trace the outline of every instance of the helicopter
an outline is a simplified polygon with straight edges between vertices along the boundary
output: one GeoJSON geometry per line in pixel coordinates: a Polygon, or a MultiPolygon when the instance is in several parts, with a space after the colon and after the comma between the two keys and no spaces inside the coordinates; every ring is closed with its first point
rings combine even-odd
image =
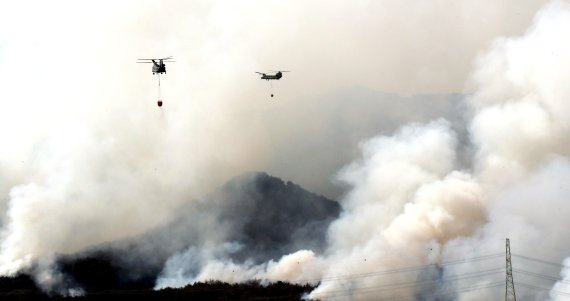
{"type": "Polygon", "coordinates": [[[154,74],[158,74],[158,99],[157,103],[158,107],[162,107],[163,103],[161,97],[160,78],[160,74],[164,74],[166,73],[166,69],[165,62],[174,62],[172,56],[170,56],[165,58],[143,59],[138,59],[137,63],[151,63],[153,64],[152,69],[153,76],[154,74]]]}
{"type": "MultiPolygon", "coordinates": [[[[270,71],[273,72],[277,72],[274,74],[268,74],[261,72],[254,72],[261,75],[261,79],[264,79],[268,81],[273,80],[277,80],[281,79],[283,75],[282,73],[285,72],[291,72],[289,71],[270,71]]],[[[274,95],[272,91],[273,90],[272,85],[270,82],[270,88],[271,92],[270,96],[273,97],[274,97],[274,95]]]]}
{"type": "Polygon", "coordinates": [[[153,64],[152,69],[153,76],[155,74],[164,74],[166,73],[165,62],[176,62],[171,60],[174,58],[170,56],[165,58],[145,59],[137,59],[140,60],[136,63],[151,63],[153,64]]]}
{"type": "Polygon", "coordinates": [[[270,80],[278,80],[282,78],[282,72],[291,72],[289,71],[271,71],[273,72],[277,72],[273,75],[269,75],[265,73],[259,72],[254,72],[262,75],[261,78],[261,79],[270,80]]]}

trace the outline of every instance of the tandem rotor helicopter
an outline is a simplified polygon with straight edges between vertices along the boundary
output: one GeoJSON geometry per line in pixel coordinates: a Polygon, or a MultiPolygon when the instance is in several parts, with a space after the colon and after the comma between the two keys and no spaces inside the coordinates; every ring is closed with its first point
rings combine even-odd
{"type": "Polygon", "coordinates": [[[138,59],[137,63],[151,63],[153,64],[152,69],[152,73],[158,75],[158,99],[157,103],[159,107],[163,107],[162,106],[163,103],[161,98],[160,79],[160,74],[165,74],[166,72],[166,65],[165,63],[175,62],[172,56],[168,56],[170,57],[161,58],[145,59],[138,59]]]}
{"type": "MultiPolygon", "coordinates": [[[[280,80],[283,76],[283,72],[291,72],[289,71],[269,71],[272,72],[277,72],[274,74],[269,74],[261,72],[254,72],[261,75],[261,79],[268,80],[266,81],[276,80],[280,80]]],[[[274,97],[272,84],[270,81],[270,96],[273,97],[274,97]]]]}
{"type": "Polygon", "coordinates": [[[166,72],[166,67],[165,63],[168,62],[176,62],[171,60],[174,58],[171,56],[165,58],[141,59],[137,59],[140,60],[136,63],[153,63],[152,70],[153,75],[156,74],[165,74],[166,72]]]}

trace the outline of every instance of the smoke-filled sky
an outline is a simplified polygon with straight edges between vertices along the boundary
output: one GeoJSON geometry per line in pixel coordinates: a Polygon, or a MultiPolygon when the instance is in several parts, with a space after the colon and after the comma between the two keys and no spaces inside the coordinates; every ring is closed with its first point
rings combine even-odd
{"type": "MultiPolygon", "coordinates": [[[[521,252],[558,262],[569,255],[565,198],[568,194],[570,114],[567,83],[570,67],[570,8],[566,1],[420,1],[416,0],[346,1],[226,1],[23,1],[3,3],[0,24],[0,138],[0,223],[1,227],[0,272],[10,274],[56,254],[72,254],[100,244],[140,234],[169,221],[178,207],[203,196],[234,176],[250,170],[262,170],[297,183],[310,190],[339,200],[344,213],[329,227],[327,251],[321,255],[305,249],[259,266],[240,266],[211,254],[193,279],[174,279],[179,283],[224,276],[225,269],[244,271],[241,280],[251,277],[296,280],[360,273],[412,264],[423,264],[500,252],[503,238],[510,235],[521,252]],[[172,56],[176,59],[161,78],[162,109],[157,107],[157,78],[151,74],[150,65],[135,63],[137,58],[172,56]],[[269,85],[253,72],[269,70],[292,70],[272,86],[275,97],[270,99],[269,85]],[[289,262],[306,262],[305,270],[291,270],[289,262]],[[553,251],[533,249],[538,242],[553,251]]],[[[374,278],[346,283],[323,282],[312,296],[326,299],[349,286],[353,290],[374,286],[374,278]]],[[[168,285],[176,273],[168,270],[179,254],[167,265],[157,286],[168,285]]],[[[484,300],[476,291],[457,296],[457,300],[484,300]]],[[[397,297],[422,295],[412,288],[397,297]]],[[[371,297],[340,294],[349,299],[371,297]]]]}

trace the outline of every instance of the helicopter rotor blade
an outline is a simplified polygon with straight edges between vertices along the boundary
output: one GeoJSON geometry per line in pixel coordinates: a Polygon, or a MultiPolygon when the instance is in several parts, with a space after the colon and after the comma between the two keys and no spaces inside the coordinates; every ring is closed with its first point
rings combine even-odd
{"type": "Polygon", "coordinates": [[[144,62],[135,62],[138,63],[151,63],[153,62],[148,62],[142,61],[144,62]]]}
{"type": "Polygon", "coordinates": [[[167,61],[165,60],[175,59],[171,56],[164,58],[140,58],[136,60],[160,60],[167,61]]]}

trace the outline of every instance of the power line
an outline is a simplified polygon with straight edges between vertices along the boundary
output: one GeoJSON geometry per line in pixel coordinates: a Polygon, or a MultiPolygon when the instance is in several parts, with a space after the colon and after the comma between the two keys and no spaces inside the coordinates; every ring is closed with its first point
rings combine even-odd
{"type": "MultiPolygon", "coordinates": [[[[497,282],[482,284],[451,290],[449,290],[432,294],[422,294],[422,297],[426,298],[444,296],[473,291],[492,288],[497,288],[504,285],[503,281],[497,282]]],[[[381,290],[369,291],[363,292],[356,290],[354,291],[340,291],[334,294],[323,294],[322,298],[323,297],[330,299],[340,298],[350,296],[357,294],[361,294],[378,293],[383,291],[381,290]]],[[[281,295],[283,296],[262,297],[254,298],[249,300],[268,300],[281,299],[289,297],[299,297],[296,295],[281,295]]],[[[399,301],[416,300],[416,297],[404,297],[395,299],[387,297],[391,301],[399,301]]]]}
{"type": "MultiPolygon", "coordinates": [[[[478,277],[487,276],[506,271],[502,268],[496,268],[487,270],[461,274],[434,280],[417,281],[379,285],[370,287],[356,288],[349,290],[341,290],[321,293],[315,295],[330,298],[339,298],[359,294],[366,294],[387,292],[412,287],[419,287],[431,284],[461,280],[478,277]]],[[[503,281],[495,282],[483,284],[479,284],[468,287],[460,288],[455,289],[428,295],[422,294],[423,297],[433,297],[442,296],[477,290],[498,287],[504,285],[503,281]]],[[[284,298],[288,296],[276,296],[274,297],[269,297],[256,299],[254,300],[277,299],[284,298]]],[[[408,297],[395,299],[389,299],[393,301],[415,300],[408,297]]],[[[544,290],[549,290],[549,289],[532,286],[530,287],[532,288],[544,290]]],[[[516,282],[516,285],[531,286],[523,283],[516,282]]],[[[561,294],[568,294],[570,297],[570,293],[567,293],[556,291],[561,294]]],[[[523,270],[518,271],[529,272],[523,270]]]]}
{"type": "Polygon", "coordinates": [[[522,255],[518,254],[512,253],[512,256],[515,257],[524,259],[540,263],[558,267],[566,268],[570,268],[570,266],[562,264],[552,262],[540,259],[522,255]]]}
{"type": "Polygon", "coordinates": [[[543,279],[555,281],[567,284],[570,284],[570,281],[559,278],[561,277],[556,277],[538,273],[528,271],[520,269],[513,269],[514,272],[519,273],[525,275],[531,276],[539,278],[543,278],[543,279]]]}
{"type": "MultiPolygon", "coordinates": [[[[503,284],[502,280],[501,282],[492,283],[484,285],[478,287],[474,287],[464,288],[446,292],[427,295],[422,294],[422,297],[437,297],[442,296],[453,295],[458,293],[462,293],[472,291],[497,287],[501,287],[503,284]]],[[[392,299],[389,301],[397,301],[412,300],[416,300],[415,298],[411,299],[412,298],[407,298],[405,299],[392,299]]]]}
{"type": "Polygon", "coordinates": [[[437,268],[446,266],[459,264],[492,259],[504,256],[504,253],[497,253],[493,254],[475,257],[448,261],[437,264],[431,264],[415,266],[393,269],[371,272],[366,273],[348,274],[326,277],[315,279],[304,279],[293,281],[299,283],[321,282],[321,283],[329,281],[355,279],[379,276],[400,273],[419,271],[432,268],[437,268]]]}
{"type": "MultiPolygon", "coordinates": [[[[504,272],[504,268],[496,268],[486,270],[452,275],[432,280],[414,281],[395,283],[391,283],[367,287],[355,288],[348,290],[340,290],[317,294],[327,298],[334,298],[356,294],[365,294],[391,291],[395,291],[408,288],[426,286],[432,284],[439,284],[479,277],[483,277],[498,274],[504,272]]],[[[492,259],[504,256],[503,252],[494,254],[448,261],[437,264],[431,264],[379,271],[367,273],[349,274],[335,276],[318,279],[322,282],[338,280],[337,281],[357,279],[402,273],[420,271],[433,268],[446,266],[492,259]]],[[[436,294],[434,296],[449,294],[453,294],[461,292],[481,289],[491,287],[496,287],[503,284],[503,282],[496,282],[498,283],[483,284],[436,294]]],[[[287,296],[279,296],[265,299],[274,299],[283,298],[287,296]]],[[[297,280],[296,283],[303,282],[303,280],[297,280]]]]}
{"type": "MultiPolygon", "coordinates": [[[[499,287],[505,284],[501,281],[497,282],[477,285],[453,290],[449,290],[433,294],[422,294],[422,297],[435,297],[442,296],[451,295],[459,293],[479,290],[483,289],[499,287]]],[[[298,297],[298,295],[293,295],[288,295],[252,298],[248,300],[270,300],[283,299],[289,297],[298,297]]],[[[351,292],[342,291],[344,292],[341,294],[330,295],[322,296],[328,299],[333,298],[338,298],[355,295],[351,292]]],[[[395,299],[393,298],[389,298],[390,301],[398,301],[417,300],[414,298],[404,297],[395,299]]],[[[378,293],[375,291],[373,292],[364,292],[360,293],[360,294],[367,293],[378,293]]],[[[355,294],[359,294],[358,292],[355,294]]]]}
{"type": "MultiPolygon", "coordinates": [[[[425,285],[450,281],[491,275],[506,270],[501,268],[483,271],[467,273],[439,279],[440,280],[422,281],[418,281],[406,283],[388,284],[377,286],[353,289],[349,292],[345,291],[335,291],[322,294],[328,298],[334,297],[348,296],[354,294],[360,294],[375,293],[425,285]]],[[[472,260],[479,260],[493,258],[504,255],[502,253],[452,261],[443,263],[439,265],[428,265],[390,270],[373,273],[361,274],[352,275],[362,277],[373,276],[379,274],[388,274],[411,271],[419,270],[432,267],[471,261],[472,260]]],[[[517,273],[549,280],[570,284],[570,281],[564,280],[554,277],[521,269],[513,269],[511,261],[511,280],[513,270],[517,273]]],[[[535,258],[517,254],[510,253],[510,243],[506,248],[507,253],[517,257],[559,267],[567,267],[567,266],[535,258]]],[[[570,297],[570,293],[552,289],[535,286],[520,282],[515,282],[522,287],[538,290],[547,290],[559,295],[570,297]]],[[[497,286],[499,285],[490,284],[489,286],[467,288],[454,290],[453,293],[462,292],[468,290],[482,289],[483,288],[497,286]]],[[[512,290],[513,288],[512,300],[517,297],[514,293],[514,280],[512,280],[512,290]]],[[[390,299],[395,301],[401,299],[390,299]]],[[[438,294],[432,296],[440,296],[438,294]]]]}
{"type": "MultiPolygon", "coordinates": [[[[455,275],[448,277],[444,277],[440,279],[387,284],[362,288],[355,288],[351,290],[334,291],[322,293],[322,297],[331,298],[339,298],[349,296],[356,294],[364,294],[388,292],[411,287],[422,286],[444,282],[447,282],[491,275],[506,271],[502,267],[486,270],[455,275]]],[[[473,286],[455,289],[428,295],[422,294],[423,297],[433,297],[442,296],[477,290],[502,286],[504,281],[485,284],[480,284],[473,286]]],[[[549,291],[555,294],[566,297],[570,297],[570,293],[543,287],[532,285],[517,281],[516,286],[522,287],[539,291],[549,291]]],[[[532,272],[520,269],[513,269],[514,272],[555,281],[560,281],[566,283],[570,283],[570,281],[566,281],[547,275],[532,272]]],[[[268,300],[279,299],[287,297],[295,297],[290,295],[288,296],[260,297],[253,300],[268,300]]],[[[406,297],[398,299],[389,299],[393,301],[415,300],[412,298],[406,297]]]]}
{"type": "MultiPolygon", "coordinates": [[[[454,294],[471,291],[489,288],[499,287],[505,284],[502,280],[497,282],[487,283],[482,284],[474,285],[467,287],[440,292],[433,294],[422,294],[423,297],[433,297],[449,295],[454,294]]],[[[324,292],[322,297],[331,298],[337,298],[355,295],[358,294],[363,294],[378,293],[386,290],[363,291],[359,291],[356,289],[350,292],[346,291],[342,291],[341,293],[331,294],[324,294],[324,292]]],[[[393,298],[389,298],[390,301],[410,300],[414,300],[416,298],[404,297],[395,299],[393,298]]]]}
{"type": "Polygon", "coordinates": [[[528,284],[519,282],[516,282],[517,286],[523,287],[535,290],[546,291],[548,291],[558,295],[570,297],[570,293],[566,292],[564,292],[552,289],[553,288],[546,288],[528,284]]]}
{"type": "MultiPolygon", "coordinates": [[[[383,284],[375,286],[368,287],[356,288],[353,290],[365,291],[370,290],[374,291],[381,290],[394,290],[411,287],[418,286],[424,286],[437,283],[448,282],[492,275],[502,273],[504,270],[504,268],[494,268],[494,269],[465,273],[443,277],[438,279],[417,281],[417,280],[405,282],[383,284]]],[[[187,288],[184,290],[189,291],[205,291],[203,292],[222,291],[228,288],[220,288],[214,289],[193,287],[189,289],[187,288]]],[[[334,291],[328,293],[341,293],[345,291],[334,291]]]]}
{"type": "MultiPolygon", "coordinates": [[[[466,273],[454,275],[432,280],[416,281],[384,284],[375,286],[357,288],[320,293],[316,294],[317,297],[336,298],[344,297],[359,294],[366,294],[388,292],[396,292],[403,289],[417,287],[427,286],[431,284],[442,284],[460,280],[493,275],[507,270],[503,268],[496,268],[487,270],[466,273]]],[[[505,253],[497,253],[488,255],[449,261],[436,264],[431,264],[415,266],[365,273],[339,275],[320,279],[321,283],[326,281],[341,280],[347,280],[380,276],[400,273],[415,272],[431,268],[440,268],[445,266],[497,258],[506,255],[505,253]]],[[[488,288],[498,287],[505,284],[505,282],[492,282],[494,283],[483,284],[446,291],[428,295],[423,294],[424,297],[435,297],[488,288]]],[[[537,273],[521,269],[512,268],[512,261],[511,264],[511,272],[538,278],[570,284],[570,281],[564,280],[548,275],[537,273]]],[[[510,243],[505,251],[513,257],[520,258],[540,263],[558,267],[570,267],[565,265],[559,264],[536,258],[513,253],[510,253],[510,243]]],[[[536,286],[517,281],[515,285],[529,289],[545,291],[549,291],[557,295],[570,297],[570,293],[558,290],[536,286]]],[[[392,301],[414,300],[408,297],[397,299],[389,299],[392,301]]],[[[274,299],[283,298],[287,296],[264,298],[267,299],[274,299]]],[[[513,279],[513,290],[515,283],[513,279]]]]}
{"type": "MultiPolygon", "coordinates": [[[[496,268],[493,269],[456,275],[449,277],[443,277],[439,279],[428,280],[418,281],[414,281],[395,283],[385,284],[367,287],[354,288],[353,291],[358,291],[364,293],[371,291],[377,292],[378,291],[386,291],[414,287],[422,286],[426,286],[432,284],[441,284],[447,282],[452,282],[457,280],[461,280],[479,277],[492,275],[497,274],[504,272],[504,268],[496,268]]],[[[341,291],[333,291],[322,293],[327,295],[329,294],[342,293],[347,290],[343,290],[341,291]]]]}

